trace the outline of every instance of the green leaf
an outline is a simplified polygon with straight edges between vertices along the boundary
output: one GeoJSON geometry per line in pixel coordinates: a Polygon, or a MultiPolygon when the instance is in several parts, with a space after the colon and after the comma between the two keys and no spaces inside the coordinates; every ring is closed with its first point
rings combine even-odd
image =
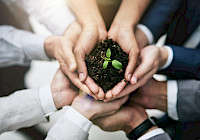
{"type": "Polygon", "coordinates": [[[109,59],[111,55],[111,51],[110,48],[109,48],[106,53],[106,55],[109,59]]]}
{"type": "Polygon", "coordinates": [[[113,60],[112,62],[112,66],[116,68],[117,69],[122,69],[122,63],[117,60],[113,60]]]}
{"type": "Polygon", "coordinates": [[[103,66],[104,69],[106,69],[108,65],[108,61],[104,61],[103,66]]]}

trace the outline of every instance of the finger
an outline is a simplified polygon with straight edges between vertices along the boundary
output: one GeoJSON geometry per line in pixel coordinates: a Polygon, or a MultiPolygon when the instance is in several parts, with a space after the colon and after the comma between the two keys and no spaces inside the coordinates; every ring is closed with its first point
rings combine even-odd
{"type": "MultiPolygon", "coordinates": [[[[108,99],[112,98],[112,93],[110,89],[109,92],[108,90],[105,96],[107,100],[108,99]]],[[[104,101],[106,101],[105,99],[104,101]]]]}
{"type": "Polygon", "coordinates": [[[136,84],[139,79],[141,79],[150,72],[152,71],[153,67],[152,63],[147,61],[146,63],[146,61],[142,61],[141,63],[136,69],[131,78],[131,84],[136,84]]]}
{"type": "Polygon", "coordinates": [[[80,49],[76,49],[74,52],[76,58],[78,73],[79,73],[79,77],[80,81],[85,81],[87,77],[87,69],[85,61],[85,53],[83,49],[81,47],[80,49]]]}
{"type": "Polygon", "coordinates": [[[95,94],[98,94],[99,92],[99,86],[95,83],[91,77],[87,76],[87,78],[85,82],[85,83],[90,90],[95,94]]]}
{"type": "Polygon", "coordinates": [[[115,97],[107,99],[106,101],[108,102],[114,100],[118,98],[120,98],[126,95],[131,93],[140,87],[146,84],[155,71],[156,70],[153,70],[146,75],[135,85],[130,84],[125,87],[120,94],[115,97]]]}
{"type": "Polygon", "coordinates": [[[88,32],[86,29],[86,31],[84,30],[79,39],[77,43],[74,51],[78,68],[79,77],[81,81],[85,81],[87,77],[87,69],[85,61],[85,56],[90,54],[91,52],[94,48],[98,40],[98,35],[92,31],[91,32],[88,28],[88,32]]]}
{"type": "MultiPolygon", "coordinates": [[[[125,73],[125,77],[127,81],[130,81],[131,79],[131,75],[132,77],[133,72],[135,69],[136,68],[139,54],[139,51],[137,49],[133,48],[132,47],[129,53],[129,60],[125,73]]],[[[135,80],[136,82],[137,84],[137,79],[135,80]]]]}
{"type": "Polygon", "coordinates": [[[126,85],[125,79],[124,79],[116,85],[111,91],[113,97],[117,96],[123,89],[126,85]]]}
{"type": "Polygon", "coordinates": [[[80,81],[78,76],[76,72],[70,72],[67,67],[67,65],[61,65],[61,68],[72,82],[72,83],[86,93],[90,95],[92,95],[92,93],[86,85],[80,81]]]}
{"type": "Polygon", "coordinates": [[[99,92],[97,96],[98,96],[99,100],[103,100],[105,95],[105,94],[102,88],[100,86],[99,88],[99,92]]]}
{"type": "Polygon", "coordinates": [[[75,57],[73,53],[72,49],[74,46],[74,44],[70,41],[66,41],[65,44],[65,46],[64,46],[62,54],[63,54],[62,57],[67,65],[67,66],[71,72],[74,72],[76,70],[77,66],[75,59],[75,57]]]}

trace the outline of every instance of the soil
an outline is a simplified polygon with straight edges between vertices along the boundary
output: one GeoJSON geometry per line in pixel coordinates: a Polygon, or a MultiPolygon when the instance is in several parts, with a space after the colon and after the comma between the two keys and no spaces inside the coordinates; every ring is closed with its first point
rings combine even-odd
{"type": "Polygon", "coordinates": [[[86,62],[88,71],[88,75],[103,89],[105,93],[109,90],[111,89],[124,78],[125,70],[128,64],[128,54],[124,53],[118,44],[114,41],[110,39],[107,39],[102,42],[99,43],[96,48],[92,51],[90,55],[86,57],[86,62]],[[120,61],[122,64],[122,69],[117,69],[113,67],[111,62],[110,61],[106,69],[103,69],[103,64],[105,60],[101,57],[106,57],[106,53],[109,47],[111,51],[111,60],[115,60],[113,59],[120,61]]]}

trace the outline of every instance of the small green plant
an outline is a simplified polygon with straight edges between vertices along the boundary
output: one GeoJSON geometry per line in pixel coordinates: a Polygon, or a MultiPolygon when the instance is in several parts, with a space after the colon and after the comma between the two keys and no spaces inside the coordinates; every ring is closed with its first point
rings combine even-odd
{"type": "Polygon", "coordinates": [[[101,58],[103,58],[105,60],[103,64],[103,68],[106,69],[108,65],[109,62],[112,62],[112,66],[117,69],[122,69],[122,63],[117,60],[111,60],[110,56],[111,58],[111,52],[110,48],[109,48],[106,53],[106,57],[105,58],[101,56],[101,58]]]}

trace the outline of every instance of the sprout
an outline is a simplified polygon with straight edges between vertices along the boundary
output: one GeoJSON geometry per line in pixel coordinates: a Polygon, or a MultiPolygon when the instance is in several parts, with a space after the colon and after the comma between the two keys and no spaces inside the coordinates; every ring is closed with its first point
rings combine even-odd
{"type": "Polygon", "coordinates": [[[109,48],[106,53],[106,57],[105,58],[101,56],[101,58],[103,58],[105,60],[103,64],[103,68],[106,69],[108,65],[109,62],[112,62],[112,66],[117,69],[122,69],[122,63],[117,60],[111,60],[110,56],[111,58],[111,52],[110,48],[109,48]]]}

